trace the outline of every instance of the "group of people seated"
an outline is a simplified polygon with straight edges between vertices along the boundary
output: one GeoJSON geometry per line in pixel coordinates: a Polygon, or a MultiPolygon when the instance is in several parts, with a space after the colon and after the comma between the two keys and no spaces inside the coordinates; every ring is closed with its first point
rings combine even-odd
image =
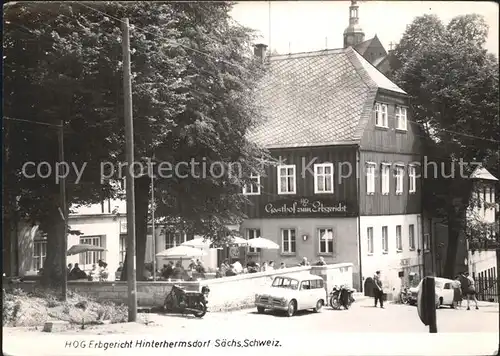
{"type": "Polygon", "coordinates": [[[198,279],[204,279],[206,271],[205,267],[202,261],[198,259],[191,259],[190,263],[187,269],[184,268],[181,261],[175,262],[171,261],[167,264],[165,264],[160,272],[161,279],[168,280],[183,280],[188,281],[198,279]]]}
{"type": "MultiPolygon", "coordinates": [[[[285,262],[281,262],[278,268],[276,268],[274,261],[264,262],[261,265],[250,258],[247,263],[245,269],[242,265],[239,260],[230,264],[228,259],[226,259],[217,270],[216,274],[216,278],[219,278],[229,276],[233,276],[244,273],[252,273],[263,272],[276,269],[282,269],[293,266],[287,266],[285,262]]],[[[310,266],[310,263],[305,256],[300,263],[296,266],[310,266]]],[[[320,257],[318,261],[314,264],[317,266],[327,265],[323,257],[320,257]]]]}
{"type": "MultiPolygon", "coordinates": [[[[175,263],[172,261],[162,266],[161,270],[157,270],[156,276],[156,280],[180,280],[189,281],[197,279],[204,279],[205,277],[206,270],[202,262],[198,259],[191,259],[190,263],[187,269],[183,266],[181,260],[175,263]]],[[[153,263],[145,263],[144,277],[145,280],[153,280],[153,263]]],[[[115,279],[119,280],[124,267],[123,263],[121,262],[115,274],[115,279]]]]}
{"type": "Polygon", "coordinates": [[[92,268],[87,274],[84,270],[80,269],[78,262],[74,266],[70,263],[67,267],[68,280],[80,280],[85,279],[89,281],[104,281],[108,279],[109,274],[107,268],[107,263],[101,260],[98,261],[98,267],[93,263],[92,268]]]}

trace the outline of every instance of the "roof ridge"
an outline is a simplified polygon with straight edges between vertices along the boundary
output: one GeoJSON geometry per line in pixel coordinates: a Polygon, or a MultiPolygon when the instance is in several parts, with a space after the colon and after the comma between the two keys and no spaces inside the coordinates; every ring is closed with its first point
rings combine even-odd
{"type": "Polygon", "coordinates": [[[301,52],[285,54],[276,55],[272,55],[268,57],[270,61],[284,60],[288,59],[292,59],[312,57],[322,56],[327,55],[344,53],[345,49],[341,48],[338,48],[334,49],[326,49],[315,51],[301,52]]]}
{"type": "Polygon", "coordinates": [[[407,93],[395,83],[386,76],[375,66],[371,62],[367,60],[353,47],[348,47],[352,50],[347,50],[346,54],[348,58],[355,67],[356,70],[359,71],[361,76],[367,79],[370,84],[370,88],[374,87],[399,93],[407,95],[407,93]],[[377,83],[377,79],[372,76],[373,74],[380,77],[383,81],[386,81],[391,84],[392,88],[385,87],[385,83],[377,83]],[[368,70],[363,63],[366,63],[368,67],[372,68],[375,71],[371,75],[368,70]]]}
{"type": "Polygon", "coordinates": [[[378,88],[377,84],[375,82],[368,74],[357,56],[355,56],[353,52],[354,52],[358,53],[362,58],[361,54],[357,51],[351,46],[346,49],[346,55],[349,60],[349,61],[354,68],[356,72],[366,86],[370,89],[378,88]]]}

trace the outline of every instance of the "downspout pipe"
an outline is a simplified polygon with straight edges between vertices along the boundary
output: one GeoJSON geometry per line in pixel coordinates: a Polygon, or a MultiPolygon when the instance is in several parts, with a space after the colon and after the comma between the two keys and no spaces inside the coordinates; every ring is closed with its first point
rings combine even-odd
{"type": "MultiPolygon", "coordinates": [[[[423,183],[424,177],[422,176],[422,172],[420,172],[420,192],[421,218],[421,227],[420,227],[422,235],[421,237],[422,241],[422,262],[421,264],[423,269],[423,273],[419,273],[422,279],[426,273],[425,260],[425,231],[424,226],[425,228],[425,214],[423,200],[423,183]]],[[[429,231],[429,242],[428,240],[430,246],[426,246],[429,250],[430,255],[432,260],[433,248],[432,250],[431,235],[429,231]]],[[[424,159],[424,155],[420,154],[421,162],[421,170],[423,170],[424,159]]],[[[428,227],[431,229],[433,226],[428,227]]]]}
{"type": "Polygon", "coordinates": [[[360,219],[361,213],[360,188],[361,184],[360,179],[360,174],[361,170],[360,163],[360,147],[361,146],[357,145],[356,154],[356,168],[357,190],[357,202],[358,210],[357,214],[358,234],[358,254],[359,268],[359,272],[360,292],[364,292],[363,289],[362,262],[361,236],[361,226],[360,219]]]}

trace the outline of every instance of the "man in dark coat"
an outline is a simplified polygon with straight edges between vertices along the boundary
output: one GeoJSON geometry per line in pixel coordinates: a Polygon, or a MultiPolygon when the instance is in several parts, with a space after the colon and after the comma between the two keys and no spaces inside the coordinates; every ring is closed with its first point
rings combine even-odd
{"type": "Polygon", "coordinates": [[[375,284],[374,289],[374,298],[375,296],[374,302],[375,302],[374,306],[377,307],[378,301],[380,301],[380,307],[384,309],[383,302],[383,285],[381,279],[381,275],[380,271],[376,271],[376,272],[373,279],[375,284]]]}

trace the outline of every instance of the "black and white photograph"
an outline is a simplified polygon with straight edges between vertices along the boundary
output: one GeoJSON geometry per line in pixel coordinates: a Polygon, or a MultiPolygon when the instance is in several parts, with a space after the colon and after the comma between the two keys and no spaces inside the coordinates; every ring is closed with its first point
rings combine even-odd
{"type": "Polygon", "coordinates": [[[2,227],[2,270],[3,354],[8,356],[131,355],[144,352],[150,355],[254,355],[271,353],[289,356],[372,355],[492,356],[500,353],[500,226],[499,7],[495,1],[350,1],[10,1],[3,4],[2,227]]]}

